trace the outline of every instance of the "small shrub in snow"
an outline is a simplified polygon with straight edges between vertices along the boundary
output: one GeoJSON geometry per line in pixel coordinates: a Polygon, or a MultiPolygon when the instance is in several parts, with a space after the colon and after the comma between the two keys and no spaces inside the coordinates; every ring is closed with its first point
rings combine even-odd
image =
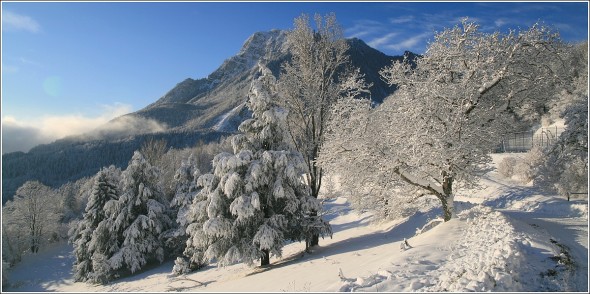
{"type": "Polygon", "coordinates": [[[175,261],[172,272],[177,275],[181,275],[186,274],[191,272],[190,263],[186,258],[182,257],[178,257],[175,261]]]}
{"type": "Polygon", "coordinates": [[[517,163],[517,159],[514,157],[505,157],[499,164],[497,169],[500,174],[506,178],[511,178],[514,174],[514,170],[515,166],[517,163]]]}
{"type": "Polygon", "coordinates": [[[537,171],[543,163],[545,156],[541,147],[538,146],[534,147],[525,154],[522,159],[519,159],[514,169],[514,174],[520,179],[522,183],[527,183],[534,179],[534,178],[537,173],[537,171]]]}
{"type": "Polygon", "coordinates": [[[587,196],[588,188],[587,184],[588,178],[588,163],[586,158],[586,160],[579,158],[575,159],[572,159],[566,166],[562,174],[557,183],[554,185],[559,194],[565,196],[569,193],[582,193],[586,192],[586,198],[587,196]]]}
{"type": "Polygon", "coordinates": [[[538,170],[543,163],[545,156],[541,147],[535,146],[526,153],[518,157],[509,156],[504,158],[499,164],[497,168],[498,171],[503,177],[508,178],[516,177],[523,183],[527,183],[533,180],[538,170]]]}
{"type": "Polygon", "coordinates": [[[404,240],[400,243],[400,247],[401,251],[404,251],[408,249],[412,248],[412,247],[408,242],[406,238],[404,238],[404,240]]]}

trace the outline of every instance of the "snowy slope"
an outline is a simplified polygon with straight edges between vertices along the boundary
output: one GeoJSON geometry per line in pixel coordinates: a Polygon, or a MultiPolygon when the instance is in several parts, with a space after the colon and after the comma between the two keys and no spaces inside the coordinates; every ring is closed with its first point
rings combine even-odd
{"type": "Polygon", "coordinates": [[[223,132],[233,132],[237,131],[237,127],[241,122],[245,120],[245,117],[250,117],[252,116],[251,112],[247,109],[245,101],[244,103],[240,104],[226,113],[221,116],[218,121],[212,128],[213,130],[223,132]]]}
{"type": "MultiPolygon", "coordinates": [[[[457,218],[417,234],[417,230],[440,215],[440,209],[427,206],[420,212],[406,219],[374,224],[369,213],[358,214],[350,209],[345,198],[338,197],[325,201],[326,217],[330,219],[334,230],[333,238],[320,240],[320,246],[311,254],[303,254],[304,244],[296,243],[285,246],[282,259],[273,258],[268,268],[250,267],[240,264],[219,269],[213,265],[189,275],[177,277],[170,274],[173,265],[172,261],[102,287],[72,282],[68,268],[73,261],[69,246],[57,247],[17,265],[10,273],[10,282],[15,286],[2,291],[145,292],[179,291],[234,292],[369,291],[374,292],[397,291],[588,291],[588,201],[567,201],[552,195],[546,195],[528,186],[505,180],[492,170],[483,180],[481,190],[461,191],[457,196],[457,218]],[[400,246],[405,237],[412,248],[401,250],[400,246]],[[560,264],[572,259],[576,265],[560,264]]],[[[496,155],[494,161],[499,162],[504,155],[496,155]]]]}

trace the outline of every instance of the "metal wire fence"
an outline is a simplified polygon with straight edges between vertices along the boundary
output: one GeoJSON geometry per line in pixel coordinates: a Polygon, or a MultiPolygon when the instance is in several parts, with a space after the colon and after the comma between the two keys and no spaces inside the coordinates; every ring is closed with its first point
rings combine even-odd
{"type": "Polygon", "coordinates": [[[563,131],[563,128],[553,127],[549,128],[541,128],[535,131],[520,132],[506,135],[495,150],[497,153],[512,152],[526,152],[536,146],[546,147],[554,143],[563,131]]]}

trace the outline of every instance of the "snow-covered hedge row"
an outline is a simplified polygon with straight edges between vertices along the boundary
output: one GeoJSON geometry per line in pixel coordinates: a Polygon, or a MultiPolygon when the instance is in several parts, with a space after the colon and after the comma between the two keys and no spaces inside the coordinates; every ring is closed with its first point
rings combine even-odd
{"type": "Polygon", "coordinates": [[[524,238],[516,232],[514,228],[503,214],[488,207],[482,206],[477,206],[461,213],[457,216],[468,223],[467,229],[449,257],[449,261],[439,268],[440,277],[437,283],[425,289],[427,291],[449,291],[453,292],[476,291],[522,291],[520,283],[521,264],[524,260],[524,255],[522,251],[524,238]]]}
{"type": "MultiPolygon", "coordinates": [[[[526,255],[530,242],[525,234],[518,232],[505,215],[486,206],[479,205],[463,211],[457,215],[459,221],[463,222],[461,233],[452,237],[453,241],[449,244],[447,256],[444,261],[439,264],[430,264],[425,267],[423,261],[418,260],[411,264],[404,265],[404,270],[400,272],[400,268],[390,269],[381,269],[377,273],[367,277],[347,278],[341,275],[341,284],[338,291],[388,291],[392,290],[438,292],[525,291],[530,288],[528,284],[537,282],[533,276],[539,276],[539,272],[528,270],[526,255]]],[[[410,248],[408,252],[410,258],[414,249],[410,248]]]]}

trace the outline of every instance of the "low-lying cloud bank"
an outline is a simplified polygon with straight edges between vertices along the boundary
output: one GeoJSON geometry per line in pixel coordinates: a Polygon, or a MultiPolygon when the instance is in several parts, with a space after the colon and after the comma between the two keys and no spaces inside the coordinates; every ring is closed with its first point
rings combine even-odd
{"type": "Polygon", "coordinates": [[[2,118],[2,154],[19,151],[28,152],[31,148],[41,144],[46,144],[65,137],[75,135],[88,134],[95,138],[102,135],[115,133],[121,135],[131,135],[140,133],[157,132],[166,130],[166,126],[161,124],[154,120],[127,115],[126,117],[122,115],[132,112],[132,106],[124,104],[116,104],[114,105],[105,105],[101,114],[95,117],[90,117],[78,114],[71,115],[51,116],[45,116],[35,120],[21,120],[8,116],[2,118]]]}

